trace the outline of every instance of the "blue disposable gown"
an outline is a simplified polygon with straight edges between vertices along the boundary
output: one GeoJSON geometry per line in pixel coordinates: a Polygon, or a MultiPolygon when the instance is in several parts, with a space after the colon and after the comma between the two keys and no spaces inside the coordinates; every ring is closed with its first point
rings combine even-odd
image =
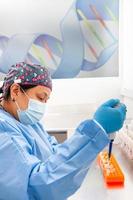
{"type": "Polygon", "coordinates": [[[72,137],[61,144],[58,144],[54,137],[49,136],[40,123],[26,126],[18,121],[8,113],[1,109],[0,110],[0,200],[63,200],[72,195],[81,185],[91,163],[95,159],[97,155],[107,144],[109,140],[107,135],[101,127],[92,120],[83,121],[76,129],[72,137]]]}

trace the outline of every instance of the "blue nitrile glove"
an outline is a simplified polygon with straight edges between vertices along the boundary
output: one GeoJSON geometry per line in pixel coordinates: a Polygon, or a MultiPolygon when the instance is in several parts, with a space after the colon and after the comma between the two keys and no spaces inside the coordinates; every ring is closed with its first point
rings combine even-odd
{"type": "Polygon", "coordinates": [[[94,115],[94,120],[96,120],[104,129],[107,133],[112,133],[116,131],[117,131],[122,128],[126,115],[126,106],[124,104],[120,103],[120,100],[118,99],[110,99],[110,100],[101,105],[97,110],[94,115]]]}

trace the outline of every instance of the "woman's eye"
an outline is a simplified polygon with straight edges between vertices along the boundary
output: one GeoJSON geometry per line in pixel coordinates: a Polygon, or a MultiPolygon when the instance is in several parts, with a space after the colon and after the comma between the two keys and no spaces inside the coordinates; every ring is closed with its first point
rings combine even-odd
{"type": "Polygon", "coordinates": [[[41,102],[45,102],[50,98],[48,97],[44,96],[46,97],[37,96],[38,100],[43,101],[41,102]]]}
{"type": "Polygon", "coordinates": [[[44,98],[38,97],[39,100],[44,101],[44,98]]]}

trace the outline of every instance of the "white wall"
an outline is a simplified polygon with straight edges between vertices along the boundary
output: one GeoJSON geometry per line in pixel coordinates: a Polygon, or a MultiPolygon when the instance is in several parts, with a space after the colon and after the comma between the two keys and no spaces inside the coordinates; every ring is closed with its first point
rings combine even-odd
{"type": "Polygon", "coordinates": [[[63,79],[53,80],[53,93],[49,102],[49,104],[54,105],[58,105],[75,104],[92,103],[97,103],[106,99],[111,98],[115,98],[120,96],[121,79],[117,77],[113,78],[106,77],[108,78],[89,78],[69,79],[63,79]]]}
{"type": "Polygon", "coordinates": [[[133,118],[133,29],[132,25],[133,13],[133,1],[131,0],[122,0],[121,3],[121,18],[122,24],[121,22],[120,41],[121,41],[120,44],[121,48],[120,49],[120,60],[122,68],[122,82],[121,93],[123,96],[123,100],[127,107],[128,112],[127,113],[127,118],[133,118]]]}
{"type": "Polygon", "coordinates": [[[47,113],[43,120],[48,130],[49,129],[65,129],[70,130],[76,127],[78,123],[85,119],[92,118],[92,116],[98,105],[104,101],[110,98],[120,98],[120,94],[121,80],[120,78],[89,78],[87,79],[84,78],[80,79],[72,79],[54,80],[53,83],[53,92],[49,101],[47,113]]]}
{"type": "Polygon", "coordinates": [[[123,14],[122,21],[122,39],[121,37],[123,44],[122,48],[123,47],[121,51],[122,55],[121,56],[123,68],[123,82],[122,86],[124,89],[132,91],[132,93],[133,93],[133,29],[132,25],[133,15],[133,1],[131,0],[123,0],[122,9],[123,14]]]}

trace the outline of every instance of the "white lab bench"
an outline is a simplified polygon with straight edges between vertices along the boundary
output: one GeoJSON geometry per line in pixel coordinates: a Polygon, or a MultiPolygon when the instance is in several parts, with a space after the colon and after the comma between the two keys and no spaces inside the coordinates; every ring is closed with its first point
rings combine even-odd
{"type": "Polygon", "coordinates": [[[93,162],[83,183],[81,187],[74,195],[69,198],[69,200],[114,200],[133,200],[133,161],[129,160],[122,150],[117,146],[115,144],[113,147],[113,153],[115,157],[120,165],[125,177],[125,182],[124,187],[120,188],[110,189],[107,188],[104,181],[102,173],[99,166],[98,165],[96,160],[93,162]]]}

